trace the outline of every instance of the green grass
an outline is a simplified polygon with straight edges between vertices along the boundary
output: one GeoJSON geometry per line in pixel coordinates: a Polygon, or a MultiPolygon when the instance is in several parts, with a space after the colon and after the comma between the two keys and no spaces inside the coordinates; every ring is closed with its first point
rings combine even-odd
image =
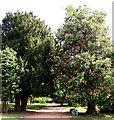
{"type": "Polygon", "coordinates": [[[35,103],[33,104],[29,104],[27,105],[27,109],[36,110],[38,110],[42,108],[48,104],[44,103],[35,103]]]}
{"type": "MultiPolygon", "coordinates": [[[[27,109],[36,110],[38,110],[47,105],[46,103],[34,103],[32,104],[28,103],[27,105],[27,109]]],[[[14,110],[14,105],[16,104],[12,103],[9,103],[9,110],[14,110]]]]}
{"type": "MultiPolygon", "coordinates": [[[[84,115],[74,116],[70,119],[73,120],[114,120],[114,114],[105,113],[103,114],[104,113],[100,114],[97,116],[90,116],[84,115]]],[[[2,120],[9,118],[8,119],[8,120],[12,120],[13,117],[13,120],[18,120],[18,118],[23,118],[24,114],[24,113],[19,112],[21,113],[15,112],[14,113],[2,114],[2,116],[0,116],[0,120],[2,117],[2,120]]],[[[40,109],[46,105],[47,104],[39,103],[35,103],[33,104],[29,104],[27,105],[27,109],[36,110],[40,109]]],[[[85,113],[87,108],[85,107],[80,107],[76,108],[80,113],[85,113]]],[[[67,111],[68,113],[70,109],[75,107],[70,107],[67,105],[65,105],[61,108],[67,111]]],[[[10,109],[13,109],[14,105],[14,103],[10,103],[9,105],[10,109]]]]}
{"type": "Polygon", "coordinates": [[[101,114],[98,116],[77,116],[72,118],[71,120],[114,120],[114,114],[104,113],[106,114],[101,114]]]}
{"type": "MultiPolygon", "coordinates": [[[[0,115],[0,120],[1,120],[2,117],[2,120],[5,119],[9,118],[7,119],[10,120],[11,119],[12,120],[13,117],[13,120],[17,120],[19,118],[23,118],[24,114],[23,112],[12,112],[14,113],[11,112],[7,113],[0,115]]],[[[39,103],[29,104],[28,102],[27,109],[32,110],[36,110],[40,109],[45,106],[47,105],[43,103],[39,103]]],[[[14,103],[9,103],[9,106],[10,110],[14,110],[14,103]]]]}
{"type": "Polygon", "coordinates": [[[83,113],[85,113],[87,109],[86,107],[79,107],[77,108],[68,106],[66,107],[61,107],[67,112],[71,111],[69,110],[73,108],[74,108],[78,110],[78,112],[83,113]]]}
{"type": "Polygon", "coordinates": [[[67,112],[71,111],[69,110],[73,108],[74,108],[78,110],[78,112],[83,113],[85,113],[87,109],[87,107],[76,107],[76,108],[72,106],[64,105],[63,105],[62,109],[63,109],[67,112]]]}
{"type": "Polygon", "coordinates": [[[8,119],[8,120],[12,118],[13,118],[13,120],[14,120],[17,118],[23,118],[24,114],[22,113],[5,113],[7,114],[2,114],[2,116],[1,117],[5,119],[9,118],[8,119]],[[14,119],[14,118],[15,118],[15,119],[14,119]]]}
{"type": "Polygon", "coordinates": [[[48,97],[35,97],[33,100],[33,102],[38,103],[45,103],[53,101],[52,100],[52,98],[48,97]]]}
{"type": "MultiPolygon", "coordinates": [[[[114,120],[114,114],[106,113],[101,113],[97,116],[92,116],[86,115],[72,116],[74,117],[70,120],[114,120]]],[[[79,113],[85,113],[87,109],[87,107],[78,107],[74,109],[77,109],[79,113]]],[[[71,107],[67,105],[65,105],[61,108],[63,109],[67,112],[69,112],[71,108],[75,108],[73,107],[71,107]]],[[[97,108],[96,108],[97,110],[99,109],[97,108]]]]}

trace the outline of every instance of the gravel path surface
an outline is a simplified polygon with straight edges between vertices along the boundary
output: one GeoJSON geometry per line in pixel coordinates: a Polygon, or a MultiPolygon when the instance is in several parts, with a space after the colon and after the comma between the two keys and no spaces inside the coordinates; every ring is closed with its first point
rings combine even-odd
{"type": "Polygon", "coordinates": [[[72,118],[71,114],[67,112],[66,111],[61,109],[60,104],[50,103],[52,104],[49,104],[41,109],[40,110],[36,110],[32,111],[34,110],[30,111],[31,110],[27,111],[24,115],[24,119],[25,117],[26,119],[27,120],[27,118],[45,118],[43,119],[47,118],[45,119],[50,118],[55,118],[55,120],[57,120],[58,117],[58,119],[62,118],[60,119],[64,118],[63,119],[65,118],[65,120],[70,120],[70,118],[72,118]]]}

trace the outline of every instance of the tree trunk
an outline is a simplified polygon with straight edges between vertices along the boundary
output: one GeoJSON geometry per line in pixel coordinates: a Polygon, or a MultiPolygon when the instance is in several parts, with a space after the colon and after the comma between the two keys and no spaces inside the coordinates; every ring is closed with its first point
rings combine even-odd
{"type": "Polygon", "coordinates": [[[2,105],[2,111],[3,113],[7,113],[8,111],[8,101],[7,100],[3,100],[2,105]]]}
{"type": "Polygon", "coordinates": [[[94,106],[96,106],[94,102],[92,101],[89,101],[88,104],[87,108],[88,106],[86,113],[88,115],[97,115],[98,114],[96,110],[96,107],[94,106]]]}
{"type": "Polygon", "coordinates": [[[23,95],[21,97],[21,111],[26,111],[27,103],[27,101],[28,97],[23,95]]]}
{"type": "Polygon", "coordinates": [[[14,99],[12,93],[10,96],[10,103],[13,103],[14,99]]]}
{"type": "Polygon", "coordinates": [[[61,102],[60,106],[63,106],[63,102],[61,102]]]}
{"type": "Polygon", "coordinates": [[[33,98],[31,94],[29,97],[29,101],[31,105],[33,102],[33,98]]]}
{"type": "Polygon", "coordinates": [[[20,94],[16,94],[15,97],[15,111],[20,111],[20,94]]]}
{"type": "Polygon", "coordinates": [[[72,104],[69,100],[68,102],[68,106],[72,106],[72,104]]]}

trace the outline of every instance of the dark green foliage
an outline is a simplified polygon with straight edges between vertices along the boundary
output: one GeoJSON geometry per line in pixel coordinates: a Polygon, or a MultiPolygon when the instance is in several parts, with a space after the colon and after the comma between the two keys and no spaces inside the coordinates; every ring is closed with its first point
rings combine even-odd
{"type": "Polygon", "coordinates": [[[53,40],[52,35],[50,29],[45,25],[44,21],[42,21],[34,16],[32,12],[28,13],[26,12],[22,12],[16,11],[18,12],[12,13],[8,12],[2,22],[3,22],[2,27],[3,31],[2,36],[3,34],[3,50],[6,45],[7,45],[10,47],[12,47],[17,53],[17,57],[22,59],[23,63],[23,70],[21,74],[20,75],[20,88],[22,89],[23,93],[23,94],[28,96],[31,94],[37,95],[42,94],[42,95],[45,94],[45,95],[49,94],[49,92],[50,91],[52,91],[51,86],[53,84],[51,80],[50,72],[50,68],[49,70],[51,64],[50,60],[50,56],[49,53],[52,49],[51,45],[53,44],[53,40]],[[49,89],[49,91],[48,91],[48,87],[49,89]]]}
{"type": "Polygon", "coordinates": [[[19,70],[20,68],[16,54],[16,52],[11,48],[7,47],[2,51],[0,51],[0,53],[2,56],[1,60],[2,64],[1,63],[2,67],[2,100],[9,100],[7,99],[11,96],[9,95],[13,95],[20,92],[21,90],[20,86],[19,88],[20,80],[20,76],[18,76],[19,70]]]}
{"type": "Polygon", "coordinates": [[[15,91],[15,105],[16,103],[15,109],[18,111],[26,111],[27,99],[30,95],[37,96],[45,96],[51,94],[53,91],[53,84],[52,77],[50,69],[51,64],[50,59],[50,54],[49,54],[53,48],[53,39],[51,31],[45,24],[44,21],[42,21],[34,16],[32,12],[26,13],[28,12],[22,12],[16,11],[18,12],[12,13],[8,12],[2,22],[3,22],[2,26],[3,34],[2,32],[3,42],[3,48],[4,50],[6,46],[8,46],[14,49],[17,53],[16,55],[19,62],[19,66],[21,66],[19,73],[18,72],[20,82],[19,83],[19,87],[21,90],[18,95],[15,91]],[[20,99],[21,101],[21,108],[20,105],[20,99]]]}

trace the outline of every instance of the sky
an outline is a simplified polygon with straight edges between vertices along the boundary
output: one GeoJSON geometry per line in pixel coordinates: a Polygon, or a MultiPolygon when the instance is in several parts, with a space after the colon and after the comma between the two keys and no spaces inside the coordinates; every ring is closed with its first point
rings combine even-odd
{"type": "Polygon", "coordinates": [[[18,9],[21,13],[21,11],[33,12],[33,14],[42,20],[44,20],[47,26],[51,27],[52,31],[56,31],[64,22],[65,12],[65,8],[70,5],[71,5],[75,8],[79,7],[78,6],[86,4],[87,6],[88,7],[93,10],[105,11],[107,12],[106,23],[109,26],[110,30],[109,32],[111,33],[112,29],[112,3],[114,0],[2,0],[0,3],[0,23],[2,23],[2,20],[5,16],[7,11],[12,12],[16,12],[18,9]]]}

